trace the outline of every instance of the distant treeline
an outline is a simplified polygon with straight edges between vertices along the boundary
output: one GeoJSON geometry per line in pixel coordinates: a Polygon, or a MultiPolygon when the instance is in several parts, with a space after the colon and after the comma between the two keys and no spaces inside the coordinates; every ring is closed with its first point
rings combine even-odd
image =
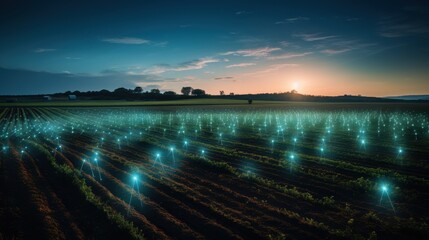
{"type": "Polygon", "coordinates": [[[219,95],[212,95],[206,94],[204,90],[200,89],[194,89],[191,87],[183,87],[180,94],[173,91],[168,91],[162,92],[158,89],[152,89],[145,91],[140,87],[138,87],[131,89],[121,87],[111,91],[105,89],[98,91],[89,91],[85,92],[77,91],[69,91],[61,93],[17,96],[0,96],[1,101],[9,101],[13,102],[18,101],[46,101],[65,100],[70,99],[70,96],[77,100],[127,100],[131,101],[138,100],[173,100],[195,98],[217,98],[230,99],[249,100],[259,100],[282,101],[322,102],[400,102],[404,100],[383,98],[347,95],[337,96],[318,96],[301,94],[294,90],[289,92],[275,93],[245,94],[235,94],[231,92],[227,95],[221,90],[219,95]]]}

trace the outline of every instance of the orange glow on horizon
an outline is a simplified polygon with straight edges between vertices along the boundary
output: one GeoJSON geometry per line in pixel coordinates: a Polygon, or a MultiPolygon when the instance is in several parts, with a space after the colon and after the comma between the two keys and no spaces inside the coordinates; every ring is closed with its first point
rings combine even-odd
{"type": "Polygon", "coordinates": [[[285,67],[277,69],[265,69],[233,75],[232,78],[216,80],[212,78],[203,80],[190,77],[185,81],[168,82],[168,87],[179,93],[183,86],[189,86],[203,89],[209,94],[218,95],[222,89],[227,95],[232,92],[236,94],[279,93],[295,90],[299,93],[311,95],[337,96],[346,94],[368,96],[384,96],[403,95],[411,93],[416,94],[427,94],[428,90],[428,84],[423,80],[424,76],[421,76],[420,84],[404,84],[407,78],[399,75],[371,74],[366,74],[349,71],[337,68],[317,65],[311,66],[285,67]]]}

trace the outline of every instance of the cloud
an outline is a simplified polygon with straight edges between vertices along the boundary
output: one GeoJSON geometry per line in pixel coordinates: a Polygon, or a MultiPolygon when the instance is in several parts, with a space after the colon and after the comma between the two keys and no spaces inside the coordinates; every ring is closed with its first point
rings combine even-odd
{"type": "Polygon", "coordinates": [[[159,42],[153,43],[152,41],[152,46],[163,47],[165,47],[168,43],[168,41],[161,41],[163,42],[159,42]]]}
{"type": "Polygon", "coordinates": [[[331,39],[319,44],[312,46],[316,49],[321,53],[327,54],[330,55],[338,54],[348,52],[354,50],[358,50],[373,51],[377,44],[373,43],[360,42],[362,41],[354,39],[346,39],[334,38],[336,39],[331,39]]]}
{"type": "Polygon", "coordinates": [[[283,63],[279,64],[274,64],[269,66],[265,69],[257,72],[258,73],[266,73],[279,70],[280,69],[288,67],[297,67],[301,66],[299,64],[289,63],[283,63]]]}
{"type": "Polygon", "coordinates": [[[78,57],[66,57],[67,60],[79,60],[82,58],[78,57]]]}
{"type": "Polygon", "coordinates": [[[247,11],[243,10],[242,11],[238,11],[234,14],[238,15],[242,15],[251,14],[252,12],[247,11]]]}
{"type": "Polygon", "coordinates": [[[307,17],[295,17],[293,18],[289,18],[279,21],[275,22],[275,24],[281,24],[290,23],[294,23],[298,21],[306,21],[310,19],[307,17]]]}
{"type": "Polygon", "coordinates": [[[353,48],[346,48],[342,49],[326,49],[319,52],[330,55],[338,54],[347,52],[353,50],[353,48]]]}
{"type": "Polygon", "coordinates": [[[290,45],[290,42],[286,41],[280,41],[279,44],[284,47],[286,47],[290,45]]]}
{"type": "Polygon", "coordinates": [[[254,57],[263,57],[267,56],[272,52],[281,50],[281,48],[277,48],[263,47],[265,48],[247,49],[243,50],[231,51],[223,53],[220,54],[223,55],[233,55],[237,56],[254,57]]]}
{"type": "Polygon", "coordinates": [[[37,53],[42,53],[56,51],[56,49],[41,48],[37,48],[39,49],[35,49],[34,52],[37,53]]]}
{"type": "Polygon", "coordinates": [[[416,19],[410,19],[406,17],[389,17],[385,18],[378,23],[380,30],[379,34],[383,37],[390,38],[406,37],[409,36],[424,35],[429,36],[429,26],[428,24],[416,19]]]}
{"type": "Polygon", "coordinates": [[[234,79],[246,79],[254,77],[261,75],[265,75],[265,74],[277,71],[284,68],[291,68],[300,67],[300,65],[299,64],[289,63],[281,63],[279,64],[274,64],[267,66],[264,68],[260,70],[249,72],[241,73],[234,76],[234,79]]]}
{"type": "Polygon", "coordinates": [[[268,57],[268,59],[273,60],[288,59],[293,58],[306,56],[312,54],[312,52],[305,52],[303,53],[287,53],[275,56],[268,57]]]}
{"type": "Polygon", "coordinates": [[[237,63],[239,64],[234,64],[226,66],[226,68],[241,67],[246,67],[256,65],[255,63],[237,63]]]}
{"type": "Polygon", "coordinates": [[[143,71],[144,74],[159,74],[170,71],[184,71],[201,69],[205,67],[210,63],[214,63],[219,62],[221,60],[208,57],[207,58],[203,58],[196,60],[180,64],[177,66],[161,65],[152,67],[143,71]]]}
{"type": "Polygon", "coordinates": [[[225,80],[232,79],[235,77],[227,76],[225,77],[217,77],[213,79],[215,80],[225,80]]]}
{"type": "Polygon", "coordinates": [[[120,38],[110,38],[102,39],[102,41],[111,43],[120,44],[130,44],[134,45],[147,44],[151,43],[151,41],[145,39],[139,38],[127,37],[124,37],[120,38]]]}
{"type": "Polygon", "coordinates": [[[292,36],[297,37],[298,37],[304,40],[304,41],[308,41],[310,42],[315,41],[319,41],[334,38],[338,36],[332,35],[325,35],[325,36],[318,34],[295,34],[292,36]]]}

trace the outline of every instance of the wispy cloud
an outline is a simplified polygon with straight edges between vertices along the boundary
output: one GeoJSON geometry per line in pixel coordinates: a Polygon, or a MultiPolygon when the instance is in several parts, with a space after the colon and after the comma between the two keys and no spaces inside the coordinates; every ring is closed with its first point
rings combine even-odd
{"type": "Polygon", "coordinates": [[[234,76],[234,79],[244,79],[256,77],[262,75],[273,72],[278,71],[284,68],[293,68],[301,66],[299,64],[289,63],[281,63],[279,64],[274,64],[267,66],[266,67],[256,71],[241,73],[234,76]]]}
{"type": "Polygon", "coordinates": [[[232,79],[235,77],[227,76],[225,77],[217,77],[213,79],[215,80],[225,80],[232,79]]]}
{"type": "Polygon", "coordinates": [[[251,14],[252,12],[244,10],[240,11],[238,11],[234,14],[239,15],[251,14]]]}
{"type": "Polygon", "coordinates": [[[371,43],[363,42],[357,39],[346,39],[334,38],[336,39],[331,39],[319,44],[315,45],[314,44],[314,48],[318,50],[319,52],[324,54],[331,55],[339,54],[355,50],[368,51],[372,51],[376,49],[373,49],[378,45],[375,43],[371,43]]]}
{"type": "Polygon", "coordinates": [[[333,55],[343,53],[353,50],[353,48],[345,48],[343,49],[326,49],[319,52],[326,54],[331,55],[333,55]]]}
{"type": "Polygon", "coordinates": [[[250,49],[231,51],[220,54],[223,55],[233,55],[237,56],[254,57],[263,57],[267,56],[272,52],[281,50],[281,48],[275,48],[266,47],[262,48],[250,49]]]}
{"type": "Polygon", "coordinates": [[[160,42],[151,42],[152,44],[152,46],[163,47],[165,47],[168,43],[168,41],[164,41],[160,42]]]}
{"type": "Polygon", "coordinates": [[[291,43],[287,41],[280,41],[279,44],[284,47],[286,47],[290,45],[291,43]]]}
{"type": "Polygon", "coordinates": [[[289,59],[291,58],[302,57],[312,54],[312,52],[305,52],[303,53],[287,53],[275,56],[268,57],[268,59],[273,60],[289,59]]]}
{"type": "Polygon", "coordinates": [[[330,35],[312,34],[295,34],[292,36],[297,37],[303,39],[304,41],[308,41],[310,42],[315,41],[319,41],[333,38],[338,37],[334,35],[330,35]]]}
{"type": "MultiPolygon", "coordinates": [[[[203,58],[193,61],[187,62],[180,64],[177,66],[161,65],[150,68],[143,71],[143,74],[161,74],[165,72],[172,71],[184,71],[201,69],[205,67],[210,63],[214,63],[219,62],[221,61],[218,59],[207,57],[209,58],[203,58]]],[[[136,73],[130,72],[130,74],[139,74],[141,73],[136,73]]]]}
{"type": "Polygon", "coordinates": [[[404,37],[418,35],[422,34],[429,35],[429,26],[427,23],[423,23],[421,20],[415,19],[411,19],[408,17],[401,16],[397,17],[386,17],[379,21],[378,25],[380,29],[380,36],[390,38],[404,37]]]}
{"type": "Polygon", "coordinates": [[[239,64],[234,64],[226,66],[226,68],[242,67],[246,67],[256,65],[255,63],[237,63],[239,64]]]}
{"type": "Polygon", "coordinates": [[[279,21],[275,22],[275,24],[281,24],[290,23],[294,23],[298,21],[306,21],[310,19],[307,17],[295,17],[293,18],[289,18],[279,21]]]}
{"type": "Polygon", "coordinates": [[[345,48],[343,49],[326,49],[319,52],[324,53],[329,55],[333,55],[336,54],[343,53],[353,50],[352,48],[345,48]]]}
{"type": "Polygon", "coordinates": [[[78,57],[66,57],[67,60],[79,60],[82,58],[78,57]]]}
{"type": "Polygon", "coordinates": [[[37,48],[39,49],[35,49],[34,52],[37,53],[42,53],[56,51],[56,49],[48,48],[37,48]]]}
{"type": "Polygon", "coordinates": [[[143,44],[147,44],[151,43],[151,41],[144,39],[140,38],[128,37],[123,37],[121,38],[108,38],[102,39],[102,41],[111,43],[120,44],[129,44],[136,45],[143,44]]]}

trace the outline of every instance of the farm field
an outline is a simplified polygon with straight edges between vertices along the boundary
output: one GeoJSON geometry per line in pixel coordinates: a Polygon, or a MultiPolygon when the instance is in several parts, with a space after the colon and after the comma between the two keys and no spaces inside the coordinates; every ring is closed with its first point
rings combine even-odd
{"type": "Polygon", "coordinates": [[[31,107],[17,106],[0,108],[0,218],[0,239],[17,239],[35,236],[46,239],[299,239],[427,239],[429,235],[429,161],[429,104],[378,103],[372,104],[272,103],[248,105],[236,105],[230,101],[229,105],[206,105],[194,106],[178,104],[183,106],[122,107],[31,107]]]}

